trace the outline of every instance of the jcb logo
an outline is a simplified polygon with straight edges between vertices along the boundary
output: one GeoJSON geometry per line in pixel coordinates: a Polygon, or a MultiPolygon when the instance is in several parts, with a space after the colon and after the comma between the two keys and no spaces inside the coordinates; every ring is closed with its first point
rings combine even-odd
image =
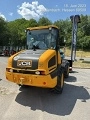
{"type": "Polygon", "coordinates": [[[17,66],[21,66],[26,67],[24,66],[31,67],[32,65],[32,61],[24,61],[26,60],[22,61],[19,60],[17,63],[17,66]]]}

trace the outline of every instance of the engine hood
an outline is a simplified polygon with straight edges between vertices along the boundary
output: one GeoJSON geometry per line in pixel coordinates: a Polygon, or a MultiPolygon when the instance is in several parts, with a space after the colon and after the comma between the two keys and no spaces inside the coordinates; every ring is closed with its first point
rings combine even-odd
{"type": "Polygon", "coordinates": [[[38,61],[40,57],[46,50],[35,50],[37,51],[30,50],[26,50],[24,51],[19,53],[18,55],[14,56],[12,66],[14,68],[29,68],[33,70],[38,69],[38,61]]]}

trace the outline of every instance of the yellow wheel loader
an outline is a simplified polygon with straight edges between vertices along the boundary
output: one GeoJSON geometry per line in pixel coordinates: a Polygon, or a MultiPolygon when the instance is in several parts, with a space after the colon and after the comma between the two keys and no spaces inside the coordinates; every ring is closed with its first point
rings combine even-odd
{"type": "Polygon", "coordinates": [[[48,25],[50,26],[43,26],[28,28],[26,29],[27,43],[27,49],[26,49],[15,54],[8,58],[8,64],[6,68],[6,79],[17,84],[21,85],[25,85],[39,87],[47,88],[51,88],[51,90],[56,92],[58,93],[62,93],[63,88],[64,84],[64,78],[69,76],[69,62],[66,60],[62,60],[60,55],[59,38],[59,31],[58,27],[53,25],[48,25]]]}

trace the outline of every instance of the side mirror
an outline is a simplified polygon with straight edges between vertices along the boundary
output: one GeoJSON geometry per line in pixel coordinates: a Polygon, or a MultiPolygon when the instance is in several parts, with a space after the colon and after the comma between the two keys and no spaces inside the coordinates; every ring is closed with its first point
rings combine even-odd
{"type": "Polygon", "coordinates": [[[58,51],[60,49],[60,45],[56,45],[56,50],[58,51]]]}

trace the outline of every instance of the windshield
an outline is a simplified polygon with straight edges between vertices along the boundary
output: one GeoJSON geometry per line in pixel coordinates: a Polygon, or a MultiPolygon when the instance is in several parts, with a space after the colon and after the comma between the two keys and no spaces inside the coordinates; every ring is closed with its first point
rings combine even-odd
{"type": "Polygon", "coordinates": [[[28,49],[33,49],[34,46],[36,49],[46,49],[55,48],[56,46],[57,33],[57,29],[53,28],[51,30],[47,29],[41,29],[35,30],[27,31],[27,43],[28,49]]]}

